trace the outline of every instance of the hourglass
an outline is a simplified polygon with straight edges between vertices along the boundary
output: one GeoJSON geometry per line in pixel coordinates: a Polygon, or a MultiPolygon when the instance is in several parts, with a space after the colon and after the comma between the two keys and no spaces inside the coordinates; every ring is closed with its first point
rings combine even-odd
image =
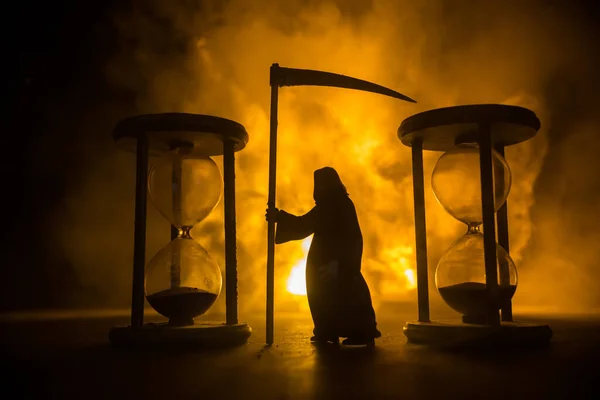
{"type": "Polygon", "coordinates": [[[403,330],[409,341],[435,345],[512,344],[530,344],[547,342],[553,334],[547,325],[512,321],[512,299],[517,287],[517,273],[515,265],[509,254],[507,200],[511,185],[511,171],[504,157],[504,147],[523,142],[535,136],[541,125],[535,113],[524,108],[504,105],[485,104],[443,108],[416,114],[403,121],[397,133],[402,143],[412,148],[413,178],[417,267],[418,307],[418,322],[408,322],[403,330]],[[448,306],[462,315],[462,323],[431,322],[429,314],[429,290],[422,150],[444,151],[434,167],[431,184],[436,199],[449,214],[466,225],[466,233],[452,244],[441,257],[435,273],[435,283],[441,297],[448,306]],[[495,242],[497,228],[499,243],[495,242]]]}
{"type": "Polygon", "coordinates": [[[134,255],[131,326],[112,328],[109,339],[116,343],[181,343],[208,345],[232,345],[244,343],[252,332],[248,325],[237,321],[236,265],[234,153],[244,148],[249,138],[243,126],[236,122],[213,116],[172,113],[144,115],[124,119],[116,127],[113,135],[120,147],[135,151],[137,155],[134,255]],[[206,313],[219,297],[223,285],[220,268],[205,248],[191,236],[191,230],[212,212],[220,200],[223,189],[225,205],[226,323],[195,323],[193,319],[206,313]],[[164,247],[145,265],[146,203],[148,193],[153,205],[171,224],[171,242],[164,247]],[[154,310],[169,320],[165,323],[143,324],[144,297],[154,310]],[[212,157],[223,155],[224,178],[212,157]]]}
{"type": "Polygon", "coordinates": [[[185,143],[172,143],[171,150],[154,162],[150,170],[148,185],[150,198],[157,209],[177,230],[177,237],[155,255],[146,267],[145,278],[145,292],[148,303],[160,314],[168,318],[171,326],[193,325],[193,319],[203,314],[213,305],[220,293],[222,285],[222,278],[218,265],[203,247],[190,236],[192,228],[206,218],[219,202],[222,188],[222,179],[217,164],[209,157],[191,154],[192,147],[185,143]]]}

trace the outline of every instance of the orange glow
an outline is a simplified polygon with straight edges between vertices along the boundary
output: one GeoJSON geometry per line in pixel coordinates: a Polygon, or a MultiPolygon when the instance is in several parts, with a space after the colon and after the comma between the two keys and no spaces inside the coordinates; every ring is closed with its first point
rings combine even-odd
{"type": "MultiPolygon", "coordinates": [[[[323,70],[360,78],[392,88],[417,100],[417,105],[358,91],[318,87],[284,87],[279,90],[277,152],[277,207],[300,216],[313,208],[313,170],[331,165],[338,171],[356,207],[364,241],[362,272],[371,290],[374,304],[413,299],[416,286],[413,192],[411,169],[411,151],[398,140],[396,130],[403,119],[413,114],[433,108],[472,103],[505,103],[532,108],[544,121],[544,109],[532,87],[525,87],[531,67],[532,47],[514,45],[531,36],[513,28],[499,31],[511,52],[511,58],[497,59],[487,45],[440,55],[444,35],[436,29],[444,24],[429,23],[432,13],[421,11],[422,6],[409,7],[407,2],[378,1],[357,20],[347,18],[333,2],[318,2],[288,14],[282,1],[281,7],[261,2],[234,0],[223,11],[227,23],[219,24],[209,31],[198,31],[192,23],[189,28],[195,40],[184,65],[190,76],[167,72],[155,75],[148,98],[160,104],[150,103],[147,108],[216,115],[241,122],[250,134],[250,141],[245,149],[236,154],[236,179],[239,292],[241,312],[262,310],[265,303],[267,243],[267,224],[264,217],[268,191],[270,111],[269,68],[273,61],[287,67],[323,70]]],[[[515,177],[508,212],[520,222],[511,225],[511,255],[518,265],[521,253],[530,236],[529,209],[533,203],[532,185],[538,173],[545,150],[545,137],[541,135],[517,148],[506,156],[515,177]]],[[[276,246],[275,256],[275,291],[278,310],[305,304],[305,262],[310,239],[276,246]]],[[[445,212],[432,195],[430,187],[431,171],[441,153],[424,152],[428,236],[433,266],[441,253],[464,233],[465,227],[445,212]]],[[[223,266],[222,234],[223,206],[223,201],[205,221],[197,225],[192,235],[223,266]]],[[[137,69],[148,70],[159,68],[150,62],[137,69]]],[[[214,157],[217,164],[222,166],[220,157],[214,157]]]]}
{"type": "Polygon", "coordinates": [[[412,289],[416,288],[416,284],[414,271],[411,269],[405,269],[404,272],[407,282],[407,287],[408,289],[412,289]]]}
{"type": "Polygon", "coordinates": [[[304,253],[304,257],[293,266],[290,274],[287,281],[287,289],[291,294],[296,295],[307,295],[306,288],[305,272],[306,270],[306,260],[312,239],[312,236],[302,241],[302,248],[304,253]]]}
{"type": "Polygon", "coordinates": [[[414,251],[411,246],[401,246],[389,249],[383,252],[383,257],[389,268],[391,273],[389,275],[395,277],[386,285],[389,289],[386,291],[401,293],[415,289],[416,289],[416,282],[413,257],[414,251]]]}
{"type": "MultiPolygon", "coordinates": [[[[414,253],[412,247],[406,246],[393,249],[387,252],[388,262],[395,279],[392,280],[394,289],[389,289],[399,292],[416,289],[416,281],[415,272],[412,268],[410,261],[406,256],[410,256],[414,253]],[[399,281],[403,281],[402,285],[397,284],[399,281]]],[[[312,236],[302,241],[303,258],[296,262],[292,268],[287,280],[287,291],[294,295],[306,296],[306,287],[305,273],[306,269],[306,260],[312,239],[312,236]]]]}

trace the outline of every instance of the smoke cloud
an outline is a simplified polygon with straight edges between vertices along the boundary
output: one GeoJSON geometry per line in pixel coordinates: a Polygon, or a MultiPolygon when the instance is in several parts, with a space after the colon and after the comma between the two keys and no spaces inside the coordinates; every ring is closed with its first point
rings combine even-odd
{"type": "MultiPolygon", "coordinates": [[[[571,135],[555,150],[549,140],[554,123],[562,118],[547,86],[572,62],[582,37],[574,22],[543,1],[504,2],[501,7],[488,1],[445,2],[440,0],[414,1],[371,0],[343,1],[145,1],[130,9],[116,10],[113,18],[122,46],[105,66],[108,84],[135,94],[137,113],[184,112],[216,115],[238,121],[247,128],[251,139],[246,149],[237,154],[237,197],[240,312],[264,311],[266,224],[264,217],[268,188],[269,66],[276,61],[283,66],[325,70],[364,79],[390,87],[419,101],[416,105],[368,94],[327,88],[283,88],[280,92],[278,190],[277,206],[293,213],[304,213],[312,207],[312,170],[328,165],[337,168],[356,205],[365,239],[364,272],[377,305],[386,301],[415,301],[416,293],[405,270],[414,268],[414,239],[410,151],[396,138],[396,129],[405,117],[433,108],[472,103],[500,103],[524,106],[537,112],[543,127],[533,140],[507,149],[507,159],[514,177],[509,203],[510,249],[522,279],[514,301],[527,305],[580,308],[599,303],[597,295],[581,295],[581,285],[589,282],[598,236],[585,233],[596,230],[587,213],[597,216],[594,202],[587,203],[577,196],[590,188],[580,160],[593,160],[598,150],[587,145],[599,121],[568,124],[571,135]],[[555,164],[553,189],[540,188],[540,173],[555,164]],[[573,213],[565,222],[562,205],[573,213]],[[551,295],[559,288],[564,296],[551,295]],[[545,158],[550,148],[553,161],[545,158]]],[[[58,210],[55,224],[63,250],[83,283],[108,304],[129,304],[133,230],[134,158],[112,147],[108,129],[83,151],[102,151],[58,210]]],[[[438,258],[466,229],[446,214],[428,189],[426,194],[430,272],[432,278],[438,258]]],[[[278,309],[299,307],[297,299],[285,292],[285,280],[303,253],[300,242],[277,247],[278,309]]],[[[223,265],[222,206],[193,230],[194,237],[223,265]]],[[[148,259],[168,242],[168,223],[149,206],[148,259]]],[[[426,188],[430,188],[430,174],[440,153],[425,153],[426,188]]],[[[223,297],[217,306],[224,309],[223,297]]],[[[434,291],[432,301],[440,301],[434,291]]]]}

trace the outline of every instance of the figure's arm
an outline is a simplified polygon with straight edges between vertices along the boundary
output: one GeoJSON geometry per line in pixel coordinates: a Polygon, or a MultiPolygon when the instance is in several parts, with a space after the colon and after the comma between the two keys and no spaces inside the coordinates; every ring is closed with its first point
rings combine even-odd
{"type": "Polygon", "coordinates": [[[303,239],[314,233],[315,227],[315,207],[311,211],[304,215],[300,216],[295,216],[284,211],[280,211],[277,217],[277,228],[275,242],[277,244],[281,244],[290,241],[303,239]]]}

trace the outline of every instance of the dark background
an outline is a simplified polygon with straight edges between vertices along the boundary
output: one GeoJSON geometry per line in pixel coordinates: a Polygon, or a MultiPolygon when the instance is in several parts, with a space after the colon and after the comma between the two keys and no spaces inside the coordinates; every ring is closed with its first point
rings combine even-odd
{"type": "MultiPolygon", "coordinates": [[[[120,13],[134,13],[144,8],[143,2],[121,1],[61,1],[45,2],[29,0],[11,3],[5,10],[2,27],[3,53],[2,161],[4,181],[2,185],[3,256],[0,264],[3,288],[0,308],[15,309],[45,306],[52,307],[74,305],[72,293],[89,292],[78,300],[78,305],[96,305],[92,289],[83,287],[68,259],[59,251],[53,229],[60,201],[85,180],[86,167],[102,159],[110,150],[110,131],[119,118],[140,112],[135,100],[140,94],[111,84],[105,75],[108,60],[136,46],[135,39],[121,37],[113,17],[120,13]]],[[[574,186],[559,190],[556,183],[564,168],[559,149],[571,133],[574,120],[596,119],[600,109],[599,52],[599,5],[592,1],[546,1],[548,7],[556,7],[566,20],[575,21],[586,38],[577,50],[580,58],[557,72],[547,81],[545,95],[552,119],[549,123],[550,148],[541,174],[535,186],[536,208],[533,212],[534,221],[543,219],[542,213],[565,212],[563,223],[553,228],[559,236],[588,235],[598,230],[600,189],[599,159],[593,155],[598,147],[600,130],[581,138],[580,144],[588,156],[583,167],[589,172],[584,184],[571,180],[574,186]],[[586,213],[568,212],[586,208],[586,213]]],[[[183,57],[187,39],[167,20],[157,14],[153,49],[167,63],[175,64],[183,57]]],[[[471,1],[447,1],[444,8],[454,22],[470,5],[471,1]]],[[[339,2],[347,12],[361,12],[357,2],[339,2]]],[[[199,9],[202,2],[178,2],[199,9]]],[[[530,248],[543,245],[534,240],[530,248]]],[[[142,81],[135,87],[144,87],[142,81]]]]}

